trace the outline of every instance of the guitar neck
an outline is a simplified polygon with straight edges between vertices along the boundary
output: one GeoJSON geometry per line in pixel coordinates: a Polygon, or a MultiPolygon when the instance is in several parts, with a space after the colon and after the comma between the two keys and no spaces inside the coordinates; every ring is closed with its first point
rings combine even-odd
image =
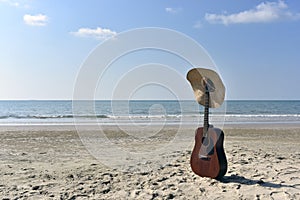
{"type": "Polygon", "coordinates": [[[206,135],[207,132],[209,127],[209,93],[207,90],[205,93],[205,102],[204,117],[204,134],[206,135]]]}

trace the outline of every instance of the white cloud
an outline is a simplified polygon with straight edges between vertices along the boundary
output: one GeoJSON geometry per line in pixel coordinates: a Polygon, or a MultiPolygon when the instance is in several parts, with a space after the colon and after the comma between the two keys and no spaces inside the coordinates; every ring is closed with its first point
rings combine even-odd
{"type": "Polygon", "coordinates": [[[0,4],[1,2],[4,3],[5,3],[10,6],[19,7],[20,5],[20,3],[15,1],[9,0],[0,0],[0,4]]]}
{"type": "Polygon", "coordinates": [[[206,13],[205,18],[208,22],[213,23],[220,23],[226,25],[230,24],[247,23],[265,23],[283,20],[293,20],[300,19],[300,13],[293,13],[288,10],[288,6],[287,5],[284,1],[280,0],[277,2],[263,2],[258,5],[253,9],[248,10],[233,14],[225,15],[227,14],[210,14],[206,13]]]}
{"type": "Polygon", "coordinates": [[[104,40],[113,37],[117,34],[116,32],[109,29],[106,29],[98,27],[96,29],[84,28],[77,29],[79,30],[75,32],[71,32],[71,34],[72,34],[79,37],[91,37],[100,40],[104,40]]]}
{"type": "Polygon", "coordinates": [[[19,1],[13,0],[0,0],[0,4],[2,3],[7,5],[10,6],[17,8],[26,9],[32,8],[31,7],[30,5],[25,3],[25,1],[17,0],[19,1]]]}
{"type": "Polygon", "coordinates": [[[175,14],[179,13],[182,9],[183,8],[174,8],[168,7],[164,9],[166,10],[165,11],[168,13],[175,14]]]}
{"type": "Polygon", "coordinates": [[[45,26],[47,24],[48,18],[46,15],[41,14],[35,15],[31,15],[27,14],[23,16],[23,19],[26,24],[32,26],[45,26]]]}

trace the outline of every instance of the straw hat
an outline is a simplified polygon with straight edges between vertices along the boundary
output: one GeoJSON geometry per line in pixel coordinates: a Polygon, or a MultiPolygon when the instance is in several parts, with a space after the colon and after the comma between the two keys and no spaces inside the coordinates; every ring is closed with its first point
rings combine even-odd
{"type": "Polygon", "coordinates": [[[195,97],[197,102],[202,105],[205,106],[205,95],[206,89],[205,85],[206,85],[209,92],[210,97],[209,102],[210,102],[209,107],[212,108],[216,108],[220,106],[223,103],[225,95],[225,88],[218,74],[214,71],[209,69],[199,68],[195,68],[190,70],[187,74],[187,80],[190,82],[194,92],[195,97]]]}

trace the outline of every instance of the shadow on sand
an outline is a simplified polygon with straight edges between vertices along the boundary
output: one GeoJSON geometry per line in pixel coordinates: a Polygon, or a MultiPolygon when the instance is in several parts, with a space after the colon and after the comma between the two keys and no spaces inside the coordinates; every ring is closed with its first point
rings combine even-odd
{"type": "Polygon", "coordinates": [[[269,182],[266,182],[260,179],[261,180],[254,180],[246,178],[242,176],[234,175],[230,175],[232,176],[224,176],[220,181],[220,182],[225,183],[237,183],[247,185],[254,185],[256,184],[265,187],[276,188],[289,187],[294,188],[294,186],[290,185],[281,184],[277,184],[269,182]]]}

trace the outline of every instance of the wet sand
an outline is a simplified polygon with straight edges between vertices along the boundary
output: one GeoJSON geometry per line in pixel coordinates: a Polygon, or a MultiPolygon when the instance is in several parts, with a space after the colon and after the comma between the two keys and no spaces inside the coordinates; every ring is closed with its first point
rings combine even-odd
{"type": "MultiPolygon", "coordinates": [[[[189,163],[190,156],[193,145],[195,127],[182,127],[187,136],[178,139],[178,149],[167,149],[168,159],[164,160],[164,155],[156,155],[160,159],[167,162],[152,163],[144,160],[135,164],[147,170],[142,171],[130,170],[131,166],[127,164],[122,170],[115,166],[107,166],[90,154],[73,126],[21,126],[16,127],[8,126],[0,127],[0,199],[300,199],[300,125],[279,125],[269,124],[267,125],[232,125],[224,127],[225,137],[225,150],[228,161],[228,170],[224,178],[220,181],[212,179],[199,177],[191,171],[189,163]]],[[[176,136],[177,127],[167,126],[158,134],[143,138],[127,137],[125,133],[115,127],[108,127],[104,130],[106,135],[113,144],[121,148],[126,148],[130,151],[140,150],[150,146],[154,148],[160,144],[167,144],[176,136]]],[[[96,127],[82,127],[89,133],[97,133],[96,127]]],[[[128,127],[128,130],[138,134],[139,130],[134,127],[128,127]]],[[[117,152],[112,152],[112,156],[117,152]]]]}

